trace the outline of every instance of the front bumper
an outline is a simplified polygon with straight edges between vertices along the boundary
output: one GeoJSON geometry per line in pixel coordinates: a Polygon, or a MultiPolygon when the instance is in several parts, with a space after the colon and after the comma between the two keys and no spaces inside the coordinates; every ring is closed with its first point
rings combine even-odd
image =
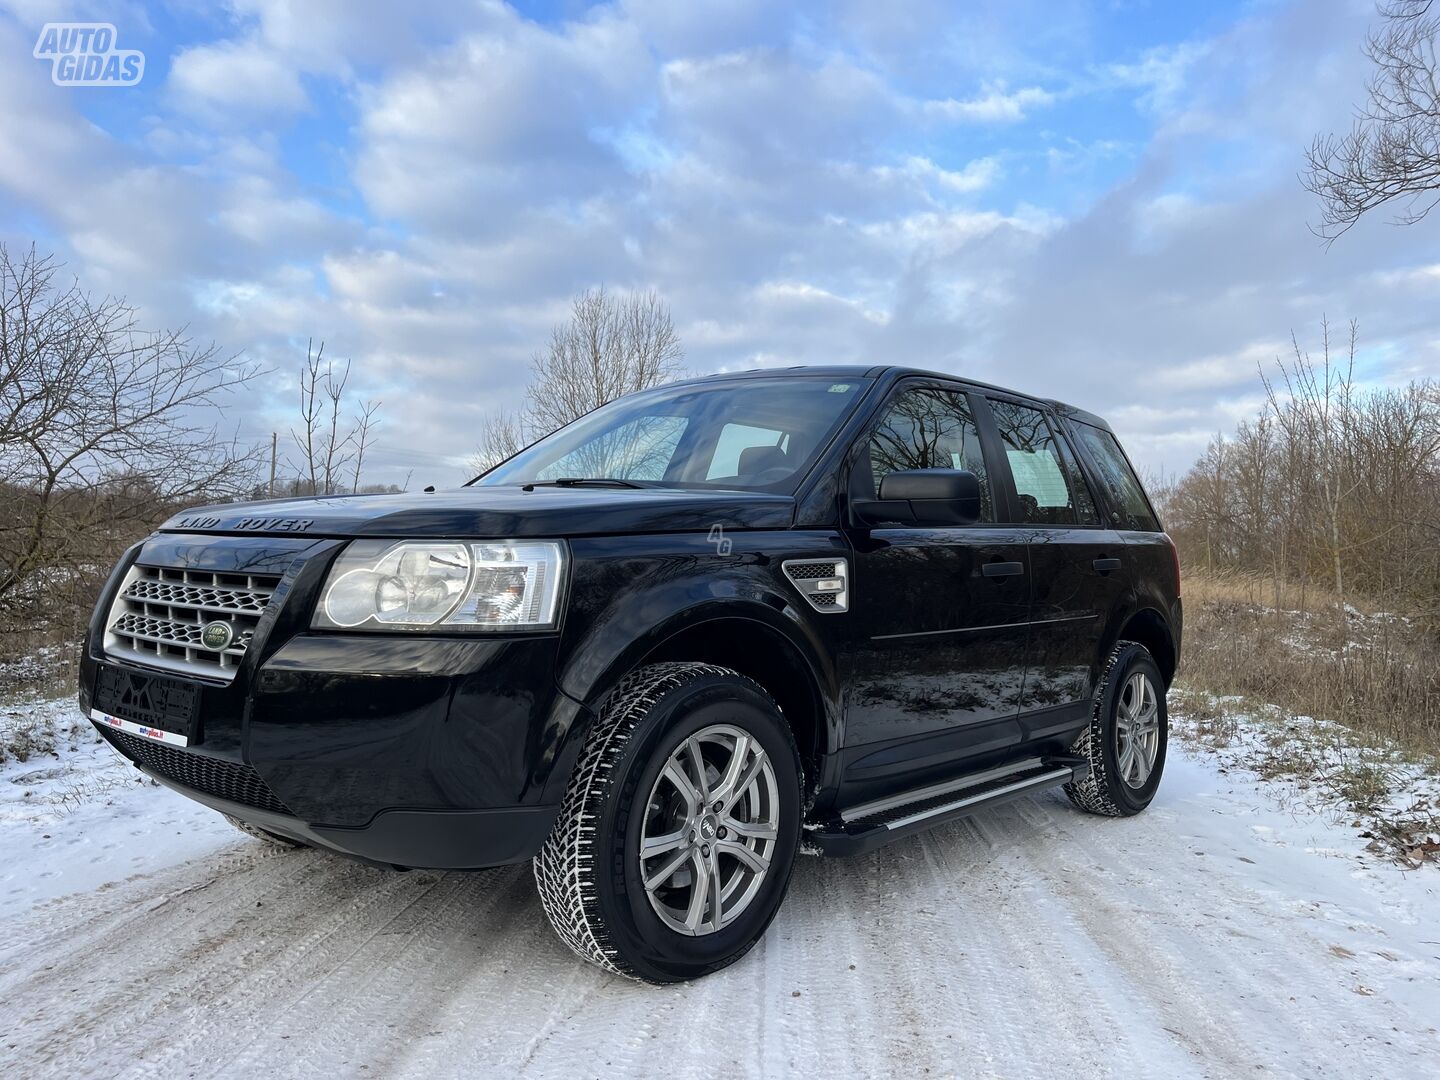
{"type": "MultiPolygon", "coordinates": [[[[560,808],[546,794],[563,745],[587,711],[558,690],[554,672],[558,641],[555,635],[421,637],[310,632],[307,614],[339,544],[315,543],[276,554],[281,585],[232,681],[186,679],[198,693],[196,736],[182,749],[97,725],[102,734],[142,771],[199,802],[273,832],[370,862],[408,867],[471,869],[522,861],[537,852],[560,808]]],[[[186,559],[223,569],[236,559],[254,559],[254,547],[208,539],[203,547],[182,548],[173,536],[161,536],[130,553],[101,598],[80,667],[80,706],[89,716],[101,663],[172,680],[178,675],[103,655],[103,619],[118,581],[135,558],[186,559]]]]}
{"type": "Polygon", "coordinates": [[[366,827],[342,828],[308,824],[295,816],[232,801],[187,786],[138,764],[139,770],[168,787],[215,810],[290,839],[368,863],[406,869],[481,869],[526,861],[539,850],[550,830],[560,807],[514,807],[477,810],[381,810],[366,827]]]}

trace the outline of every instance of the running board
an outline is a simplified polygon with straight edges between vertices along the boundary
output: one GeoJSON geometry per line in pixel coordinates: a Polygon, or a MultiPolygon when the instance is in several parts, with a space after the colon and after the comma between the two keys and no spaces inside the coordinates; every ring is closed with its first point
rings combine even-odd
{"type": "Polygon", "coordinates": [[[893,840],[963,817],[983,808],[1064,783],[1082,779],[1089,774],[1089,765],[1083,758],[1032,758],[844,809],[834,821],[806,827],[806,835],[825,855],[851,855],[866,852],[893,840]]]}

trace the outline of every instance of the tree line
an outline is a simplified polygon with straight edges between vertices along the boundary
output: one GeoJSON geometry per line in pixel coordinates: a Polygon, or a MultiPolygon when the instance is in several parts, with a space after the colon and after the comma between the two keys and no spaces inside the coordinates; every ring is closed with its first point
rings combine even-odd
{"type": "MultiPolygon", "coordinates": [[[[197,344],[182,330],[146,331],[124,299],[94,296],[63,276],[60,262],[31,248],[17,252],[0,243],[0,633],[82,624],[96,591],[125,547],[177,511],[196,504],[276,497],[399,491],[396,485],[364,483],[364,470],[379,420],[379,401],[355,401],[349,362],[327,357],[324,343],[310,340],[297,374],[296,423],[264,444],[247,443],[225,425],[225,409],[268,371],[212,344],[197,344]]],[[[484,427],[477,472],[590,410],[631,391],[665,382],[679,374],[680,345],[666,304],[652,292],[618,295],[599,287],[575,297],[570,318],[554,328],[547,348],[533,357],[533,382],[519,411],[493,414],[484,427]]]]}
{"type": "Polygon", "coordinates": [[[18,253],[0,244],[0,630],[19,631],[60,621],[79,622],[103,578],[125,547],[176,511],[192,505],[282,494],[322,494],[362,489],[362,471],[377,419],[379,402],[350,403],[348,364],[336,365],[311,343],[299,375],[299,418],[280,460],[278,434],[267,447],[249,444],[225,424],[225,408],[264,373],[258,365],[189,338],[184,329],[153,331],[140,326],[135,308],[115,296],[96,297],[64,277],[58,260],[31,247],[18,253]]]}
{"type": "Polygon", "coordinates": [[[1310,590],[1320,589],[1342,605],[1356,595],[1405,605],[1440,626],[1440,383],[1426,378],[1395,387],[1364,385],[1356,375],[1357,330],[1353,323],[1338,342],[1326,323],[1314,354],[1292,340],[1292,352],[1259,375],[1267,395],[1263,411],[1230,434],[1215,437],[1197,462],[1178,481],[1158,487],[1166,525],[1190,569],[1258,574],[1273,581],[1284,605],[1305,607],[1310,590]]]}

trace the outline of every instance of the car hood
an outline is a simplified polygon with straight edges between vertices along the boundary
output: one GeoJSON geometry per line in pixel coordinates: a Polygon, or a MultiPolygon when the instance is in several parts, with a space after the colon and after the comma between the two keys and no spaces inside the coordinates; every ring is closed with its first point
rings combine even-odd
{"type": "Polygon", "coordinates": [[[474,486],[428,493],[335,496],[214,505],[188,510],[169,519],[161,528],[168,532],[397,538],[420,537],[528,538],[708,530],[716,524],[735,529],[788,527],[793,520],[795,502],[791,496],[735,491],[538,486],[528,491],[519,486],[474,486]]]}

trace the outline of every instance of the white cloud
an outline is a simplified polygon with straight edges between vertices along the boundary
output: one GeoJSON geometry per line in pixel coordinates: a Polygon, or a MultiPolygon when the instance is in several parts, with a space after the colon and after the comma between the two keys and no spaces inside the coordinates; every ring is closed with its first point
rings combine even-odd
{"type": "Polygon", "coordinates": [[[1157,112],[1172,108],[1182,99],[1188,76],[1195,65],[1205,59],[1212,46],[1207,42],[1186,42],[1147,49],[1136,61],[1107,64],[1101,73],[1102,82],[1138,89],[1141,93],[1139,100],[1146,109],[1157,112]]]}
{"type": "MultiPolygon", "coordinates": [[[[1364,224],[1326,252],[1304,227],[1314,208],[1295,183],[1296,159],[1323,116],[1343,124],[1363,75],[1357,51],[1368,14],[1340,3],[1268,4],[1206,42],[1176,42],[1116,56],[1090,7],[1010,4],[960,13],[930,0],[907,0],[877,19],[870,4],[795,13],[769,4],[673,5],[627,0],[540,25],[502,4],[235,1],[216,38],[179,52],[169,90],[112,131],[81,114],[82,100],[20,64],[0,69],[0,212],[9,241],[47,234],[89,288],[128,293],[149,325],[182,325],[275,367],[278,377],[238,417],[267,436],[291,407],[290,372],[309,335],[354,361],[357,384],[386,401],[379,478],[397,480],[415,463],[418,483],[456,479],[444,462],[466,448],[484,411],[521,393],[530,356],[580,288],[653,287],[669,299],[693,370],[811,362],[899,362],[956,371],[1069,399],[1113,418],[1144,462],[1174,469],[1256,405],[1250,377],[1294,328],[1304,339],[1322,314],[1358,318],[1383,378],[1433,371],[1439,353],[1431,225],[1398,231],[1364,224]],[[305,110],[306,124],[326,124],[324,168],[294,162],[286,126],[305,110]]],[[[34,33],[0,17],[0,47],[26,57],[34,33]]]]}
{"type": "Polygon", "coordinates": [[[204,113],[211,122],[236,122],[270,114],[288,114],[306,109],[308,101],[296,68],[282,56],[268,50],[256,39],[198,46],[181,51],[173,60],[168,80],[171,97],[178,107],[204,113]]]}
{"type": "Polygon", "coordinates": [[[926,114],[943,120],[985,123],[1011,123],[1024,119],[1029,111],[1052,104],[1056,99],[1056,94],[1034,85],[1009,92],[1002,83],[986,87],[980,96],[964,100],[946,99],[925,101],[922,108],[926,114]]]}
{"type": "Polygon", "coordinates": [[[954,193],[971,193],[980,191],[993,185],[1001,174],[1000,162],[994,157],[981,158],[968,162],[961,170],[948,170],[937,165],[928,158],[920,155],[910,155],[898,166],[877,166],[874,170],[877,176],[885,179],[902,177],[954,193]]]}

